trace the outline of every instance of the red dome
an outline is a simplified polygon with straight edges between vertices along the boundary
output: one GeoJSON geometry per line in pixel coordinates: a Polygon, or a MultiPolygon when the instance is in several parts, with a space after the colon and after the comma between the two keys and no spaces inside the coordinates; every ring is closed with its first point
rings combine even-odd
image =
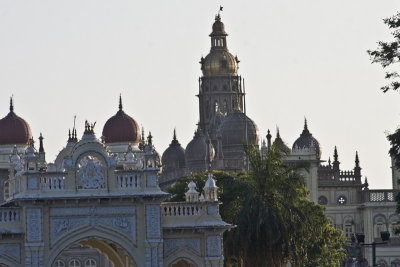
{"type": "Polygon", "coordinates": [[[10,111],[8,115],[0,120],[0,145],[28,144],[31,135],[31,130],[27,122],[23,119],[16,115],[13,110],[13,105],[11,100],[10,107],[10,111]]]}
{"type": "Polygon", "coordinates": [[[122,105],[120,101],[119,111],[105,123],[102,134],[105,143],[114,143],[125,142],[138,143],[140,140],[140,130],[139,126],[136,121],[122,110],[122,105]]]}

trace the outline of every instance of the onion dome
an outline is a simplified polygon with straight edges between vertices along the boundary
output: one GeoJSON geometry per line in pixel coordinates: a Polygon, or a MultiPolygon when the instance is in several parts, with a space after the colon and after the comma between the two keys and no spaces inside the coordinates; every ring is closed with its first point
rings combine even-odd
{"type": "Polygon", "coordinates": [[[131,117],[124,112],[122,108],[122,100],[120,95],[119,110],[115,115],[108,119],[104,126],[102,134],[104,142],[107,143],[123,143],[127,142],[137,144],[140,140],[140,129],[138,123],[131,117]]]}
{"type": "Polygon", "coordinates": [[[275,139],[273,143],[273,145],[274,145],[281,151],[286,152],[290,152],[290,149],[283,140],[280,135],[279,129],[277,129],[277,134],[275,139]]]}
{"type": "Polygon", "coordinates": [[[303,131],[300,136],[294,143],[292,147],[292,150],[303,149],[307,149],[314,148],[316,153],[317,158],[319,159],[321,155],[321,150],[320,145],[317,139],[314,138],[308,129],[307,122],[307,120],[305,120],[304,128],[303,131]]]}
{"type": "Polygon", "coordinates": [[[239,60],[231,54],[228,50],[226,40],[227,33],[225,32],[224,25],[221,21],[220,15],[218,14],[215,19],[212,29],[214,29],[210,35],[212,44],[210,53],[204,58],[201,58],[201,68],[204,76],[217,75],[237,75],[238,66],[239,60]]]}
{"type": "Polygon", "coordinates": [[[28,144],[31,137],[31,130],[28,124],[25,120],[18,116],[14,112],[14,108],[12,98],[10,101],[10,112],[5,117],[0,120],[0,145],[17,144],[28,144]]]}
{"type": "Polygon", "coordinates": [[[186,148],[185,153],[185,157],[187,165],[191,165],[191,163],[196,162],[201,162],[207,164],[213,160],[215,155],[215,152],[213,147],[209,139],[204,135],[203,131],[199,127],[195,133],[195,134],[193,138],[189,143],[186,148]]]}
{"type": "Polygon", "coordinates": [[[185,160],[185,151],[182,147],[180,143],[178,141],[176,137],[176,132],[174,129],[173,139],[171,143],[167,149],[166,149],[162,155],[162,163],[163,167],[170,168],[185,168],[186,165],[185,160]]]}
{"type": "Polygon", "coordinates": [[[224,120],[219,129],[220,134],[222,139],[222,145],[223,147],[231,145],[239,145],[243,146],[243,144],[247,141],[248,144],[252,144],[257,145],[258,143],[258,128],[254,121],[253,121],[242,112],[237,110],[235,110],[228,115],[224,120]],[[247,129],[247,137],[246,134],[246,127],[247,129]]]}

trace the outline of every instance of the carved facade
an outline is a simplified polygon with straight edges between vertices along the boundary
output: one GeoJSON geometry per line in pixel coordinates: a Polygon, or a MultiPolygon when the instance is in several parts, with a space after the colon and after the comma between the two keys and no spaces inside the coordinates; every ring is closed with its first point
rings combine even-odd
{"type": "MultiPolygon", "coordinates": [[[[91,267],[102,266],[138,266],[223,266],[222,233],[232,226],[222,221],[218,211],[219,202],[217,198],[201,202],[198,196],[183,203],[164,203],[168,195],[159,188],[158,181],[160,166],[160,158],[153,146],[151,133],[145,140],[136,141],[129,136],[125,140],[109,143],[101,142],[94,133],[94,126],[86,122],[84,135],[78,140],[75,129],[70,133],[66,146],[59,154],[54,163],[46,163],[42,137],[37,151],[32,138],[27,144],[2,144],[2,149],[9,153],[8,159],[2,161],[2,173],[7,173],[7,177],[1,177],[4,181],[4,192],[0,208],[0,266],[16,267],[21,266],[91,267]]],[[[106,128],[103,132],[107,132],[115,138],[115,133],[106,128]]],[[[122,111],[122,102],[120,102],[120,115],[122,111]]],[[[128,126],[137,127],[131,122],[128,126]]],[[[130,129],[134,132],[139,129],[130,129]]]]}

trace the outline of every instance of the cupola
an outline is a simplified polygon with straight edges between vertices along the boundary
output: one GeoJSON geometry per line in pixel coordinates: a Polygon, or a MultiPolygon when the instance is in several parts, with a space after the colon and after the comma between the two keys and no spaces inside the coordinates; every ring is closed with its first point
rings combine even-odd
{"type": "Polygon", "coordinates": [[[299,151],[297,150],[309,149],[307,150],[315,149],[315,152],[318,159],[320,159],[321,155],[321,152],[320,145],[317,139],[314,138],[308,129],[307,121],[305,118],[304,128],[300,136],[294,143],[292,147],[292,151],[296,150],[299,151]]]}
{"type": "Polygon", "coordinates": [[[0,120],[0,145],[28,144],[31,137],[31,130],[27,122],[23,119],[15,114],[14,109],[13,103],[13,99],[11,97],[10,102],[10,109],[9,113],[5,117],[0,120]]]}
{"type": "Polygon", "coordinates": [[[221,20],[220,13],[215,17],[215,21],[212,27],[212,32],[209,36],[211,37],[211,49],[209,54],[205,58],[201,58],[200,62],[202,71],[204,76],[223,75],[237,75],[238,65],[239,61],[237,57],[235,57],[228,51],[226,39],[227,34],[223,23],[221,20]]]}
{"type": "Polygon", "coordinates": [[[107,121],[104,126],[102,134],[104,142],[107,144],[112,143],[131,143],[135,145],[139,144],[140,138],[140,129],[138,124],[133,118],[126,114],[123,110],[122,103],[122,99],[120,95],[119,104],[119,109],[117,113],[109,119],[107,121]]]}

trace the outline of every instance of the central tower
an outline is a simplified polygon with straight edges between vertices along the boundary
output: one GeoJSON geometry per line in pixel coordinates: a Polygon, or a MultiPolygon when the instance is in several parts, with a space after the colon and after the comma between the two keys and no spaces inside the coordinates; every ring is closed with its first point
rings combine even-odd
{"type": "Polygon", "coordinates": [[[209,36],[211,37],[211,46],[210,53],[204,58],[202,57],[200,62],[203,75],[199,80],[199,94],[197,95],[199,99],[199,106],[200,120],[199,125],[206,135],[208,134],[215,148],[217,147],[217,130],[225,116],[235,110],[243,111],[243,103],[242,80],[238,73],[238,58],[230,53],[227,46],[227,35],[224,25],[221,21],[220,14],[217,14],[212,28],[212,32],[209,36]]]}

